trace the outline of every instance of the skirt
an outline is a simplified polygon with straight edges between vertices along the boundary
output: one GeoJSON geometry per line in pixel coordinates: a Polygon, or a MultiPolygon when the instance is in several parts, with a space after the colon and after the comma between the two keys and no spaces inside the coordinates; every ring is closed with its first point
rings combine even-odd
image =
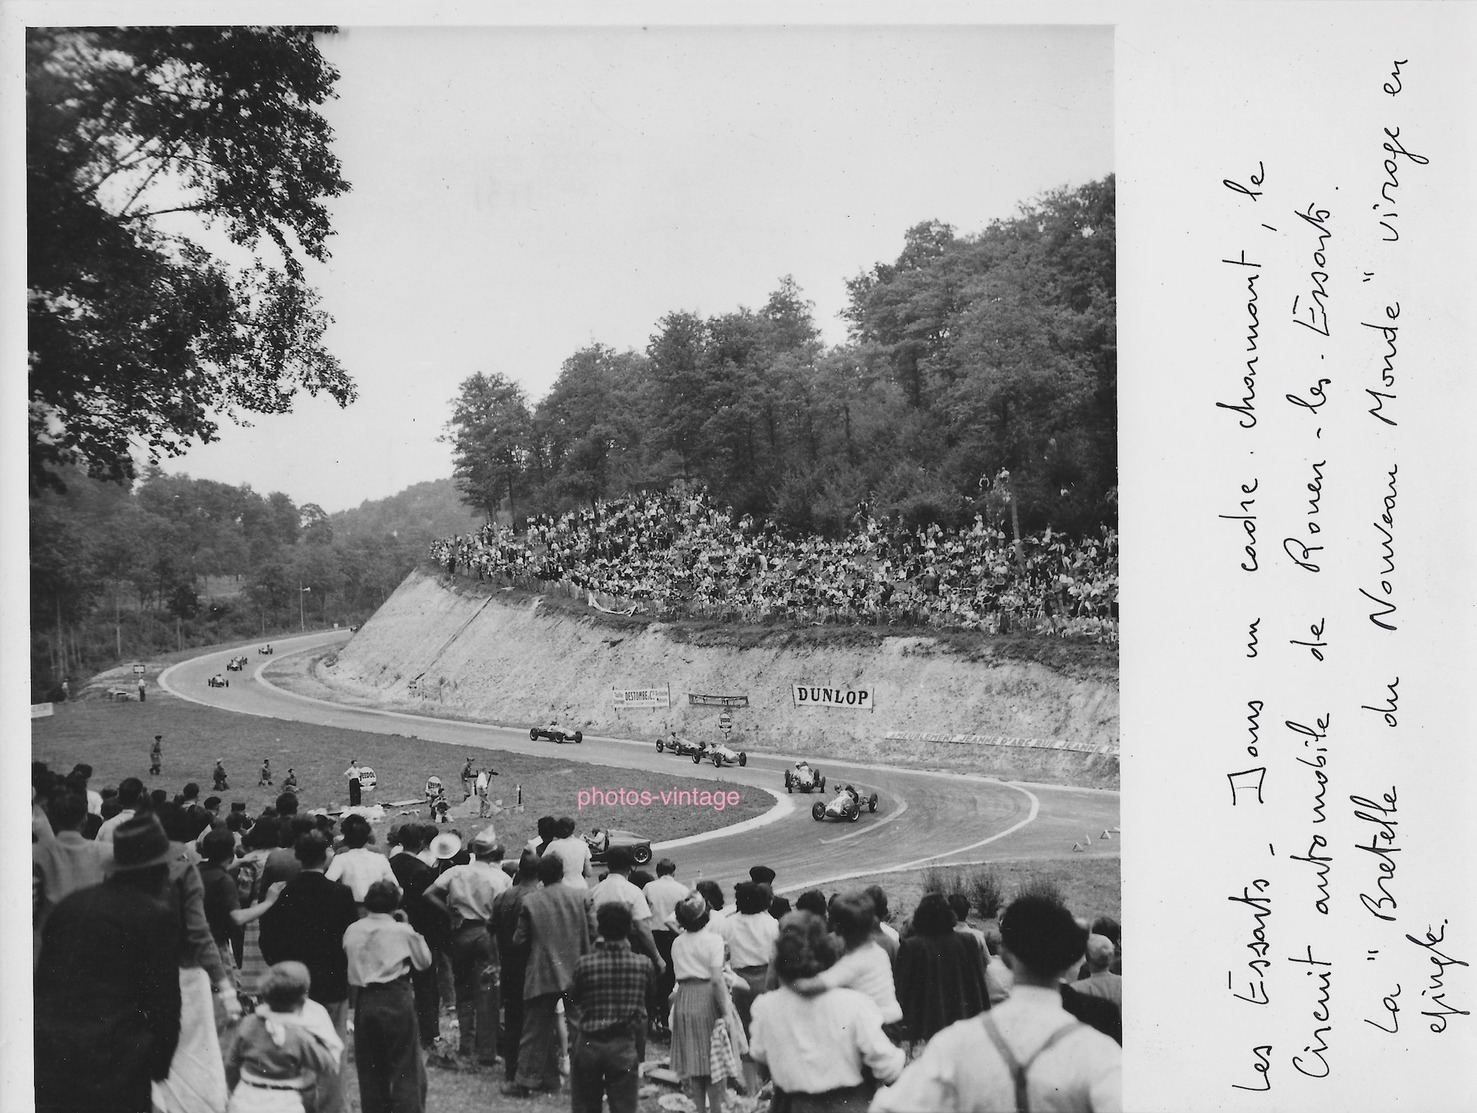
{"type": "Polygon", "coordinates": [[[707,1077],[711,1075],[710,1050],[713,1029],[720,1018],[714,998],[713,984],[705,979],[679,982],[671,1018],[671,1069],[682,1078],[707,1077]]]}
{"type": "Polygon", "coordinates": [[[241,965],[238,975],[238,987],[240,992],[254,999],[259,998],[258,989],[259,981],[269,968],[263,957],[260,946],[260,920],[250,922],[245,926],[241,965]]]}
{"type": "Polygon", "coordinates": [[[181,1000],[180,1039],[166,1079],[152,1083],[153,1107],[161,1113],[224,1113],[228,1098],[222,1054],[215,1023],[212,989],[208,974],[200,966],[179,969],[181,1000]]]}

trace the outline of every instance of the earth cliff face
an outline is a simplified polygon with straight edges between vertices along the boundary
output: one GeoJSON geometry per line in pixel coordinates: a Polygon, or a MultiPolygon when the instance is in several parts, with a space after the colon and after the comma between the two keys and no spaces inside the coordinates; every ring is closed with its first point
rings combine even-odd
{"type": "Polygon", "coordinates": [[[558,724],[590,733],[654,741],[674,730],[683,737],[718,741],[720,707],[690,705],[689,694],[747,696],[748,706],[731,709],[733,748],[973,771],[1005,777],[1116,787],[1119,702],[1116,660],[1099,652],[1096,668],[1061,670],[1034,661],[994,657],[986,640],[964,652],[950,639],[914,636],[806,637],[803,630],[694,635],[662,624],[611,620],[567,601],[525,596],[417,570],[345,646],[316,669],[318,678],[358,702],[510,725],[558,724]],[[870,691],[875,710],[793,705],[792,684],[870,691]],[[1108,749],[1110,754],[933,741],[954,736],[1002,736],[1108,749]],[[669,687],[670,708],[617,710],[612,690],[669,687]]]}

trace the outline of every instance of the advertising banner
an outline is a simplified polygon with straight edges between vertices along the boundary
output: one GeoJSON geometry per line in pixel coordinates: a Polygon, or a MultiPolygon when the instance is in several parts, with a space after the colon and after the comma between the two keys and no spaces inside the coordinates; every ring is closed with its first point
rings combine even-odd
{"type": "Polygon", "coordinates": [[[636,689],[612,688],[614,705],[617,711],[624,709],[637,709],[670,708],[670,690],[668,686],[636,689]]]}
{"type": "Polygon", "coordinates": [[[747,695],[728,696],[724,695],[712,695],[689,693],[688,698],[690,706],[702,706],[726,708],[745,708],[749,706],[747,695]]]}
{"type": "Polygon", "coordinates": [[[792,689],[794,707],[816,706],[874,711],[873,696],[871,690],[813,685],[796,685],[792,689]]]}

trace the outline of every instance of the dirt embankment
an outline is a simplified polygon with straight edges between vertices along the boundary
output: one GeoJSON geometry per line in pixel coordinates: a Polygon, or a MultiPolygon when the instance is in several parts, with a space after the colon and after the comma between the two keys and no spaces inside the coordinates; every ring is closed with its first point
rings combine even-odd
{"type": "Polygon", "coordinates": [[[688,695],[747,696],[748,706],[732,709],[734,748],[972,771],[1009,778],[1117,787],[1117,755],[924,741],[916,737],[981,736],[1053,740],[1117,750],[1119,722],[1118,671],[1110,653],[1097,653],[1085,666],[1061,655],[1059,668],[1044,663],[1053,653],[995,652],[989,642],[865,632],[853,637],[809,637],[805,631],[678,630],[655,622],[613,621],[560,601],[523,597],[417,570],[336,656],[317,665],[316,678],[358,703],[507,724],[558,723],[619,737],[656,738],[674,729],[682,736],[717,740],[720,707],[690,705],[688,695]],[[875,711],[793,705],[792,684],[870,691],[875,711]],[[611,690],[669,687],[671,708],[617,710],[611,690]]]}

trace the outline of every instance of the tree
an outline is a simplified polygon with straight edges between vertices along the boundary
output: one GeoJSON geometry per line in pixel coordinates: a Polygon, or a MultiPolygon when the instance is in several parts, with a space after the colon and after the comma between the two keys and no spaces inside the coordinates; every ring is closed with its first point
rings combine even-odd
{"type": "Polygon", "coordinates": [[[219,418],[288,411],[298,390],[327,393],[342,406],[355,399],[355,384],[322,343],[329,321],[307,281],[303,260],[326,261],[330,227],[324,200],[348,191],[318,106],[331,96],[338,74],[319,54],[314,37],[328,28],[31,28],[27,34],[27,191],[30,475],[32,489],[61,485],[64,468],[75,463],[97,478],[132,479],[135,449],[154,461],[216,438],[219,418]],[[202,243],[209,228],[221,228],[233,243],[230,261],[213,255],[202,243]]]}
{"type": "Polygon", "coordinates": [[[452,445],[456,484],[466,504],[480,510],[493,522],[504,495],[508,498],[510,516],[514,511],[515,490],[527,466],[532,436],[532,420],[523,388],[501,374],[488,375],[480,372],[461,382],[459,397],[452,400],[453,414],[440,440],[452,445]]]}

